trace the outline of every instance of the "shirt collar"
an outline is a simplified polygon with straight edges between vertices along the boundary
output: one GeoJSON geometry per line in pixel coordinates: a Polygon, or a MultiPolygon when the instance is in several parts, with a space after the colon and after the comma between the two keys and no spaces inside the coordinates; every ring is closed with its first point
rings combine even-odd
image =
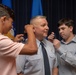
{"type": "MultiPolygon", "coordinates": [[[[71,41],[68,43],[72,42],[75,42],[76,44],[76,34],[71,41]]],[[[61,43],[65,43],[65,41],[63,40],[61,40],[61,43]]]]}
{"type": "MultiPolygon", "coordinates": [[[[41,40],[40,42],[38,39],[36,39],[38,48],[40,45],[41,40]]],[[[46,39],[43,39],[42,41],[44,44],[45,47],[46,45],[46,39]]]]}
{"type": "Polygon", "coordinates": [[[76,34],[73,39],[71,40],[75,42],[76,42],[76,34]]]}

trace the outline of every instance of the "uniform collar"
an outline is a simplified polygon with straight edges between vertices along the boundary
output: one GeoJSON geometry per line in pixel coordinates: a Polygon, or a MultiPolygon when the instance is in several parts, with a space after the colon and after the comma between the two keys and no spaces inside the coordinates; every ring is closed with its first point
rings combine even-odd
{"type": "MultiPolygon", "coordinates": [[[[76,34],[71,41],[69,43],[73,42],[76,43],[76,34]]],[[[60,42],[65,44],[65,41],[64,40],[60,40],[62,41],[60,42]]],[[[68,44],[68,43],[67,42],[67,44],[68,44]]]]}
{"type": "Polygon", "coordinates": [[[41,42],[43,42],[44,46],[46,46],[46,39],[45,38],[41,41],[37,39],[36,38],[37,43],[38,48],[39,47],[41,42]]]}

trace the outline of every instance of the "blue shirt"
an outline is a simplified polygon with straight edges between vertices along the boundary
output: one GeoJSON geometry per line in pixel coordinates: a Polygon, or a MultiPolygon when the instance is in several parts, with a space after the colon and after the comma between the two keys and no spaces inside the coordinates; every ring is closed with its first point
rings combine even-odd
{"type": "Polygon", "coordinates": [[[61,41],[61,45],[59,49],[58,50],[57,56],[58,56],[59,70],[59,75],[76,75],[76,35],[70,42],[66,44],[64,41],[61,41]]]}
{"type": "MultiPolygon", "coordinates": [[[[24,72],[23,70],[24,74],[25,75],[45,75],[44,72],[44,65],[42,52],[40,42],[41,41],[37,40],[38,51],[37,54],[31,55],[25,55],[25,59],[22,61],[25,61],[24,68],[23,66],[24,72]]],[[[55,50],[52,43],[45,39],[44,38],[43,42],[48,55],[50,65],[50,69],[51,75],[52,75],[52,69],[57,67],[57,59],[55,55],[55,50]]],[[[18,63],[18,60],[17,61],[18,63]]],[[[18,66],[18,65],[17,64],[17,66],[18,66]]]]}

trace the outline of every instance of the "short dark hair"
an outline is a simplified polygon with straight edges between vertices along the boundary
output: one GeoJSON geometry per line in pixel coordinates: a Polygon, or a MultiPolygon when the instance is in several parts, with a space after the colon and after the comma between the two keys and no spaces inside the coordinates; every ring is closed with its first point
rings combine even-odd
{"type": "Polygon", "coordinates": [[[1,4],[0,5],[0,17],[7,16],[5,17],[12,18],[14,21],[14,11],[12,9],[5,5],[1,4]]]}
{"type": "Polygon", "coordinates": [[[59,19],[58,26],[58,27],[64,24],[69,27],[70,26],[74,26],[74,23],[72,19],[68,18],[64,18],[60,20],[59,19]]]}

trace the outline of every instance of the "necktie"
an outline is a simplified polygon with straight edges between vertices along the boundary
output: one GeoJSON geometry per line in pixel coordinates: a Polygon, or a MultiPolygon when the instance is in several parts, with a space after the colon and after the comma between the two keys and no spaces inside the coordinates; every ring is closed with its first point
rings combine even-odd
{"type": "Polygon", "coordinates": [[[45,74],[46,75],[51,75],[50,72],[50,68],[48,56],[45,48],[44,49],[44,45],[43,42],[40,43],[42,47],[42,50],[44,62],[45,74]]]}

